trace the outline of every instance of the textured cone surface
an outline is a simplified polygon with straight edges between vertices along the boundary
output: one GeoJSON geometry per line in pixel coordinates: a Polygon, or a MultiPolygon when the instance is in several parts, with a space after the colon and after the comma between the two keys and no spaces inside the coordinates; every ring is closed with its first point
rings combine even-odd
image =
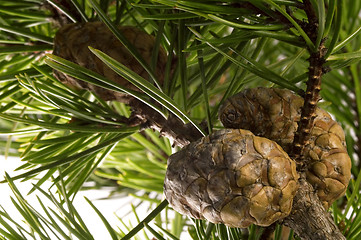
{"type": "Polygon", "coordinates": [[[278,220],[288,216],[292,207],[293,198],[298,188],[298,176],[295,162],[291,160],[278,144],[265,138],[255,136],[247,130],[233,129],[223,129],[188,145],[180,151],[174,154],[169,158],[164,187],[165,196],[176,211],[194,218],[204,218],[214,223],[223,223],[229,226],[243,228],[253,224],[267,226],[278,220]]]}
{"type": "MultiPolygon", "coordinates": [[[[303,104],[303,98],[286,89],[263,88],[254,88],[245,90],[226,100],[219,112],[220,119],[225,127],[232,128],[240,128],[250,130],[256,135],[268,138],[275,141],[282,146],[286,152],[290,152],[292,148],[291,145],[298,127],[297,123],[300,119],[301,111],[303,104]]],[[[313,186],[326,209],[338,198],[345,194],[351,175],[351,161],[347,153],[344,133],[340,125],[332,119],[330,115],[324,110],[317,108],[313,127],[310,133],[310,137],[302,156],[311,161],[306,173],[307,179],[313,186]]]]}
{"type": "MultiPolygon", "coordinates": [[[[139,91],[136,87],[120,76],[112,70],[91,52],[88,47],[90,46],[103,52],[121,63],[145,79],[149,78],[148,74],[145,70],[131,54],[102,22],[89,22],[87,23],[77,23],[65,25],[57,33],[54,40],[54,49],[53,54],[78,64],[102,75],[126,88],[139,91]]],[[[137,50],[146,62],[150,64],[153,49],[155,42],[154,37],[134,27],[128,26],[123,26],[118,28],[123,35],[137,50]]],[[[57,71],[54,72],[58,79],[66,84],[74,87],[87,89],[93,92],[105,100],[115,100],[128,102],[129,98],[126,94],[118,93],[98,87],[92,84],[87,83],[57,71]]],[[[157,65],[155,74],[162,86],[164,75],[164,71],[167,59],[164,49],[160,48],[158,55],[157,65]]]]}

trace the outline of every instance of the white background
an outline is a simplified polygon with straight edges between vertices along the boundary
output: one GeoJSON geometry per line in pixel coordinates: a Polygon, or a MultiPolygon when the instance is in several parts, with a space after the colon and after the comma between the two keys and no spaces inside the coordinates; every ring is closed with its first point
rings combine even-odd
{"type": "MultiPolygon", "coordinates": [[[[91,199],[93,203],[109,222],[114,226],[121,226],[121,225],[115,214],[121,216],[130,209],[125,209],[124,206],[129,206],[129,202],[130,198],[118,199],[96,200],[108,197],[109,191],[90,190],[88,191],[80,191],[77,195],[73,203],[82,218],[95,239],[103,240],[110,239],[110,237],[104,225],[94,210],[86,201],[84,198],[85,195],[90,201],[91,199]]],[[[10,198],[11,195],[14,199],[15,198],[10,188],[7,184],[0,184],[0,204],[12,217],[16,222],[20,223],[23,219],[22,217],[15,207],[10,198]]],[[[29,203],[40,213],[42,209],[36,197],[37,194],[43,201],[44,205],[56,210],[56,207],[45,199],[42,194],[36,191],[29,195],[26,195],[32,186],[30,181],[23,182],[19,181],[15,181],[15,184],[29,203]]],[[[23,164],[18,158],[11,158],[6,159],[2,156],[0,156],[0,179],[3,180],[5,171],[11,176],[16,176],[18,172],[14,173],[14,169],[23,164]]],[[[51,185],[45,183],[42,189],[46,191],[48,186],[51,185]]]]}

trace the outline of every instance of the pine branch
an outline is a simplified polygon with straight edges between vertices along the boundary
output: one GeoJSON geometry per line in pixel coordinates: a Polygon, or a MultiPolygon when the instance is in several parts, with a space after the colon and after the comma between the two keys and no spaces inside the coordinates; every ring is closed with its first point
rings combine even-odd
{"type": "MultiPolygon", "coordinates": [[[[269,66],[273,75],[270,75],[271,71],[262,67],[264,62],[271,62],[280,53],[294,53],[294,46],[301,47],[310,46],[315,45],[318,49],[309,49],[310,53],[308,73],[307,89],[304,95],[304,106],[302,109],[302,114],[297,133],[294,139],[294,147],[293,152],[294,156],[300,163],[304,167],[308,166],[307,159],[301,159],[303,148],[308,143],[310,129],[312,129],[315,109],[320,98],[320,94],[322,78],[325,72],[325,48],[335,45],[339,34],[338,27],[347,33],[348,27],[344,28],[344,22],[341,27],[341,15],[339,14],[334,27],[332,20],[329,25],[331,30],[336,28],[331,44],[328,45],[323,42],[318,35],[319,24],[318,19],[318,14],[315,10],[316,1],[304,0],[303,2],[278,0],[268,1],[273,3],[273,5],[267,5],[262,3],[230,3],[223,1],[217,1],[217,4],[199,3],[187,0],[182,2],[163,0],[157,0],[158,3],[169,4],[169,8],[166,7],[164,11],[158,11],[155,5],[145,4],[141,1],[136,3],[128,8],[126,5],[134,1],[124,1],[121,6],[114,11],[114,6],[110,5],[102,4],[104,10],[113,7],[109,14],[111,17],[119,19],[115,22],[130,23],[149,29],[157,30],[157,20],[161,19],[164,25],[164,29],[161,42],[163,41],[168,43],[170,28],[176,26],[179,21],[178,17],[183,21],[187,27],[199,26],[199,32],[203,35],[209,38],[210,43],[217,48],[218,55],[213,55],[214,59],[220,58],[221,54],[228,53],[223,49],[229,49],[234,50],[241,38],[244,44],[251,49],[238,55],[238,51],[231,51],[238,56],[228,54],[223,56],[229,58],[235,64],[229,67],[226,64],[224,76],[233,76],[238,81],[235,86],[242,87],[253,87],[269,81],[281,86],[292,89],[298,89],[299,86],[290,81],[283,81],[283,78],[278,79],[273,77],[283,67],[282,63],[274,67],[269,66]],[[272,49],[268,55],[266,47],[262,48],[262,53],[256,58],[249,58],[253,45],[247,44],[258,35],[266,38],[282,40],[280,47],[281,51],[275,51],[272,49]],[[217,40],[212,31],[220,27],[225,29],[225,26],[233,26],[235,35],[224,36],[224,31],[217,40]],[[294,15],[292,15],[294,9],[299,9],[306,14],[308,22],[304,23],[294,15]],[[237,79],[240,75],[234,74],[239,66],[249,69],[254,70],[254,73],[242,74],[241,80],[237,79]],[[171,11],[173,7],[178,8],[179,14],[163,14],[171,11]],[[245,64],[235,57],[243,57],[249,63],[245,64]],[[148,20],[143,21],[143,13],[147,13],[148,20]],[[306,34],[295,34],[293,34],[301,29],[306,34]],[[297,30],[289,31],[290,26],[295,26],[297,30]],[[249,80],[244,82],[244,75],[250,75],[245,78],[249,80]],[[284,86],[279,83],[290,83],[284,86]],[[232,38],[236,40],[236,35],[238,39],[232,43],[232,38]],[[176,6],[171,5],[176,3],[180,5],[176,6]],[[289,43],[290,49],[285,43],[289,43]],[[207,7],[202,9],[198,6],[207,7]],[[258,29],[253,32],[252,28],[258,29]],[[206,34],[212,32],[211,36],[206,34]],[[122,9],[121,13],[117,9],[122,9]],[[142,15],[142,19],[137,17],[142,15]],[[247,34],[254,35],[249,37],[247,34]],[[320,44],[317,46],[317,40],[320,44]],[[289,21],[293,21],[291,25],[289,21]],[[285,33],[284,29],[288,29],[285,33]]],[[[292,214],[283,220],[282,224],[289,226],[303,239],[344,239],[329,213],[325,211],[316,196],[311,186],[307,184],[303,177],[300,181],[300,188],[294,200],[292,214]]],[[[181,114],[177,115],[170,113],[168,119],[158,112],[149,106],[133,98],[129,103],[132,109],[132,115],[128,118],[124,118],[124,122],[130,126],[140,126],[142,131],[149,128],[159,132],[163,136],[170,139],[175,146],[183,147],[192,142],[202,137],[202,133],[193,124],[185,124],[180,119],[182,118],[181,114]]],[[[48,0],[52,3],[51,11],[56,21],[61,22],[59,25],[63,25],[70,22],[87,22],[88,18],[84,13],[85,9],[78,8],[75,4],[79,1],[67,0],[48,0]]],[[[208,47],[203,43],[192,50],[192,44],[189,49],[187,43],[183,50],[190,52],[189,58],[185,59],[187,63],[187,68],[181,71],[192,71],[195,64],[193,62],[195,50],[202,49],[202,56],[207,67],[207,57],[214,53],[214,48],[208,47]]],[[[31,31],[37,34],[43,33],[41,29],[33,28],[29,31],[19,32],[13,31],[10,33],[16,35],[25,44],[27,40],[37,37],[41,40],[51,43],[51,38],[40,37],[34,34],[30,35],[31,31]],[[21,37],[25,35],[25,41],[21,37]]],[[[347,230],[352,237],[357,236],[357,228],[358,224],[350,220],[346,216],[337,212],[341,209],[337,207],[335,211],[335,215],[347,220],[347,230]]],[[[193,72],[189,74],[191,80],[183,85],[190,89],[185,89],[194,95],[193,103],[204,99],[197,96],[202,91],[195,91],[192,93],[194,85],[190,86],[185,84],[193,84],[191,81],[199,81],[197,73],[192,77],[193,72]]],[[[358,182],[354,184],[355,188],[351,188],[353,197],[347,198],[350,202],[346,211],[357,201],[358,182]]],[[[293,72],[286,73],[291,76],[295,73],[299,75],[298,69],[304,68],[304,65],[291,63],[293,72]]],[[[350,60],[347,55],[331,56],[337,64],[342,64],[342,58],[346,58],[345,62],[350,60]]],[[[211,64],[202,72],[212,77],[212,68],[217,64],[211,64]]],[[[212,232],[220,235],[225,232],[225,226],[221,226],[212,232]]],[[[9,104],[1,105],[3,111],[13,110],[14,105],[9,104]]],[[[17,23],[12,27],[4,26],[9,32],[17,28],[21,29],[22,25],[17,23]]],[[[268,238],[272,232],[272,226],[264,232],[263,237],[268,238]]],[[[174,94],[177,90],[173,90],[179,86],[173,81],[174,89],[165,93],[170,92],[169,96],[174,94]]],[[[351,40],[347,38],[344,42],[334,49],[338,50],[351,40]]],[[[257,227],[253,226],[250,230],[252,236],[256,237],[254,234],[257,227]]],[[[213,85],[206,82],[208,90],[213,90],[213,85]]],[[[206,124],[202,123],[200,129],[206,132],[206,124]]],[[[353,147],[360,146],[360,137],[353,147]]],[[[15,48],[11,50],[6,50],[18,55],[15,48]]],[[[161,110],[163,105],[158,102],[156,106],[161,110]]],[[[359,58],[359,53],[355,52],[354,59],[359,58]]],[[[356,214],[360,211],[355,208],[352,214],[356,214]]],[[[20,68],[14,72],[20,73],[24,69],[20,68]]],[[[101,3],[110,3],[115,1],[101,1],[101,3]]],[[[220,88],[217,94],[221,93],[224,89],[220,88]]],[[[359,39],[353,37],[357,34],[357,30],[351,39],[359,39]]],[[[212,82],[216,83],[218,77],[216,77],[212,82]]],[[[158,185],[158,191],[161,191],[161,185],[158,185]]],[[[44,33],[44,36],[51,36],[51,34],[44,33]]],[[[10,91],[8,100],[13,95],[10,91]]],[[[139,230],[145,226],[143,225],[136,229],[139,230]]],[[[31,22],[35,25],[43,23],[31,22]]],[[[0,15],[7,21],[6,16],[0,15]]],[[[10,60],[8,65],[13,66],[10,60]]],[[[351,25],[355,25],[355,19],[351,25]]],[[[146,218],[151,221],[154,218],[146,218]]],[[[87,7],[92,6],[88,3],[87,7]]],[[[337,11],[343,11],[337,8],[337,11]]],[[[361,112],[356,111],[358,115],[361,112]]],[[[191,115],[192,113],[183,113],[191,115]]],[[[328,55],[332,54],[331,50],[328,55]]],[[[169,52],[173,52],[172,48],[169,52]]],[[[285,75],[285,79],[289,78],[285,75]]],[[[183,97],[187,97],[186,93],[183,97]]],[[[202,234],[198,237],[202,238],[202,234]]],[[[19,40],[15,38],[12,40],[19,40]]]]}
{"type": "MultiPolygon", "coordinates": [[[[129,104],[132,108],[132,114],[129,120],[129,126],[137,125],[141,125],[142,129],[150,128],[156,131],[160,132],[161,135],[168,138],[175,146],[183,147],[196,140],[202,137],[202,134],[191,124],[185,124],[178,118],[172,114],[170,114],[167,120],[163,116],[146,105],[135,99],[132,99],[129,104]]],[[[203,129],[207,128],[204,125],[203,129]]]]}
{"type": "MultiPolygon", "coordinates": [[[[304,104],[301,110],[301,117],[299,122],[297,131],[294,136],[292,153],[294,158],[299,164],[299,169],[301,172],[301,177],[299,181],[300,187],[294,199],[293,208],[291,214],[283,220],[284,224],[292,228],[301,239],[346,239],[339,230],[330,214],[326,212],[318,198],[313,188],[306,180],[302,172],[310,166],[310,160],[303,158],[303,150],[308,143],[314,120],[316,116],[315,112],[320,98],[322,76],[325,72],[324,64],[325,62],[324,56],[328,53],[323,41],[321,43],[315,52],[310,49],[309,68],[307,86],[304,97],[304,104]]],[[[314,44],[317,40],[318,18],[310,1],[304,0],[304,8],[308,18],[308,23],[305,27],[305,31],[314,44]]]]}
{"type": "Polygon", "coordinates": [[[307,240],[343,240],[347,238],[343,235],[340,231],[334,221],[330,213],[324,211],[324,209],[318,198],[314,193],[312,186],[305,180],[306,179],[301,177],[299,190],[298,190],[294,199],[293,206],[292,210],[290,215],[284,219],[282,221],[284,225],[289,227],[294,230],[297,235],[302,239],[307,240]]]}
{"type": "MultiPolygon", "coordinates": [[[[313,121],[316,117],[315,112],[317,104],[320,99],[321,83],[324,72],[323,64],[325,63],[324,57],[326,52],[323,44],[322,43],[316,53],[312,53],[309,59],[310,67],[309,65],[308,81],[306,82],[307,88],[305,92],[304,99],[304,104],[301,110],[301,116],[297,131],[294,138],[293,145],[293,154],[295,159],[299,159],[305,146],[307,143],[310,136],[309,134],[313,126],[313,121]]],[[[300,160],[300,164],[307,167],[307,163],[305,159],[300,160]]]]}

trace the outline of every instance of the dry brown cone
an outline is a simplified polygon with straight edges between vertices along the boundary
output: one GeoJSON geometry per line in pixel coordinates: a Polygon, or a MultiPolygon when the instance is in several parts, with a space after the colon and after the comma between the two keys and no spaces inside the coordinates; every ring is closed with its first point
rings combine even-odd
{"type": "MultiPolygon", "coordinates": [[[[291,153],[293,139],[298,127],[297,123],[300,119],[300,112],[303,105],[303,98],[286,89],[266,88],[255,88],[245,90],[226,100],[219,112],[219,116],[224,126],[228,128],[238,128],[247,129],[251,131],[256,135],[265,137],[275,141],[282,146],[285,151],[291,153]]],[[[309,161],[309,163],[306,173],[307,180],[312,184],[318,196],[326,209],[338,198],[344,195],[348,185],[351,175],[351,161],[348,155],[345,142],[345,136],[343,130],[339,124],[333,120],[327,112],[317,107],[314,121],[314,125],[310,133],[310,139],[303,152],[303,157],[309,161]]]]}
{"type": "MultiPolygon", "coordinates": [[[[86,23],[76,23],[66,25],[59,29],[54,40],[54,49],[53,54],[78,64],[102,75],[126,88],[139,91],[137,88],[113,71],[92,53],[88,48],[90,46],[103,52],[115,59],[145,79],[149,78],[148,73],[105,25],[101,22],[88,22],[86,23]]],[[[119,29],[126,39],[135,47],[146,62],[150,64],[155,41],[154,37],[134,27],[128,26],[121,26],[119,29]]],[[[57,71],[54,72],[58,79],[68,85],[78,88],[88,89],[100,97],[105,100],[115,100],[127,103],[131,98],[125,94],[111,91],[77,79],[57,71]]],[[[161,86],[163,84],[165,67],[167,60],[167,56],[164,49],[160,46],[155,74],[161,86]]]]}
{"type": "Polygon", "coordinates": [[[231,227],[245,228],[252,224],[267,226],[287,216],[291,211],[293,199],[298,187],[298,176],[295,162],[291,160],[278,144],[268,139],[256,136],[249,131],[237,129],[224,129],[215,132],[188,145],[180,151],[174,154],[169,158],[167,171],[164,186],[165,197],[176,211],[194,218],[204,218],[214,223],[223,223],[231,227]]]}

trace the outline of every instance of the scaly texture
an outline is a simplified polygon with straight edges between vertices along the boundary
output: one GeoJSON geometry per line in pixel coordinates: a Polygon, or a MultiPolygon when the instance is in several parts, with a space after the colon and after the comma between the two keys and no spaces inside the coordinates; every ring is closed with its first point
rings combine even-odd
{"type": "Polygon", "coordinates": [[[164,190],[166,198],[176,211],[194,218],[204,218],[214,223],[223,223],[232,227],[247,227],[252,224],[267,226],[289,214],[292,207],[292,201],[298,187],[296,165],[288,156],[277,143],[262,137],[258,137],[246,130],[232,129],[224,129],[215,132],[188,145],[180,151],[174,154],[169,158],[167,171],[164,186],[164,190]]]}
{"type": "Polygon", "coordinates": [[[282,146],[287,153],[291,149],[290,145],[293,143],[294,134],[298,127],[297,122],[300,118],[300,109],[303,104],[303,99],[290,91],[281,89],[265,88],[256,88],[252,89],[247,89],[226,100],[219,110],[219,117],[224,126],[228,128],[240,128],[250,130],[256,135],[265,137],[275,141],[282,146]]]}
{"type": "MultiPolygon", "coordinates": [[[[87,23],[77,23],[65,25],[57,33],[54,40],[54,49],[53,54],[78,64],[98,73],[119,84],[127,88],[140,91],[126,80],[113,71],[92,53],[88,48],[90,46],[103,52],[115,59],[141,76],[146,79],[150,78],[145,70],[139,63],[102,22],[89,22],[87,23]]],[[[135,47],[146,62],[150,64],[155,41],[154,37],[134,27],[128,26],[123,26],[118,28],[126,39],[135,47]]],[[[129,96],[118,92],[117,93],[82,81],[57,71],[54,72],[58,79],[66,84],[74,87],[87,89],[93,92],[105,100],[117,100],[123,102],[129,102],[129,96]]],[[[160,47],[155,74],[162,86],[167,57],[164,49],[160,47]]]]}
{"type": "MultiPolygon", "coordinates": [[[[254,88],[245,90],[226,100],[219,112],[219,116],[224,126],[228,128],[240,128],[250,130],[256,135],[268,138],[275,141],[282,146],[286,152],[291,153],[293,140],[298,127],[298,122],[300,119],[300,111],[303,104],[303,99],[287,89],[265,88],[254,88]]],[[[344,133],[340,125],[332,119],[330,115],[324,110],[317,108],[313,126],[310,133],[310,138],[308,142],[304,147],[303,156],[308,162],[306,174],[307,179],[312,185],[317,193],[325,208],[327,208],[338,198],[345,194],[351,175],[351,161],[347,153],[344,133]]]]}

